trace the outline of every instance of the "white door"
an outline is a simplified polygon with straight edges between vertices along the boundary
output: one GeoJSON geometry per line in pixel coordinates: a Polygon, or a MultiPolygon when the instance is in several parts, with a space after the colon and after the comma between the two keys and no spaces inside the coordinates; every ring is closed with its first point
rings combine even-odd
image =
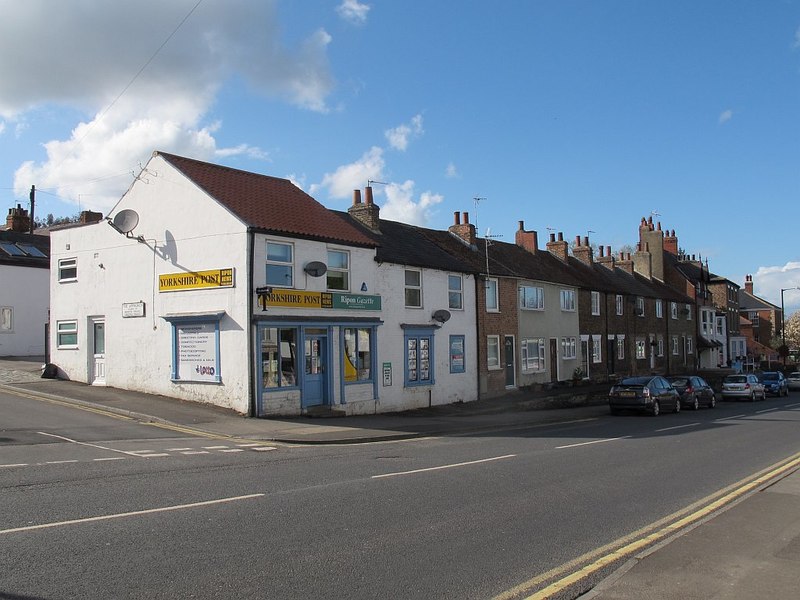
{"type": "Polygon", "coordinates": [[[105,323],[103,319],[94,319],[92,322],[92,350],[93,354],[92,367],[92,385],[105,385],[106,381],[105,364],[105,323]]]}

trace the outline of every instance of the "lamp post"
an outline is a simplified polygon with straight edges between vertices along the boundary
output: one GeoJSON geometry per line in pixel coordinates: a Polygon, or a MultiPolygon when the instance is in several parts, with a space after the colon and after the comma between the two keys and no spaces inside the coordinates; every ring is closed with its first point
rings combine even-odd
{"type": "MultiPolygon", "coordinates": [[[[782,344],[785,348],[786,344],[785,337],[785,322],[784,299],[784,292],[791,290],[800,290],[800,287],[794,286],[796,287],[784,288],[780,289],[781,297],[781,313],[782,325],[781,330],[782,340],[782,344]]],[[[784,356],[784,366],[786,363],[786,356],[784,356]]]]}

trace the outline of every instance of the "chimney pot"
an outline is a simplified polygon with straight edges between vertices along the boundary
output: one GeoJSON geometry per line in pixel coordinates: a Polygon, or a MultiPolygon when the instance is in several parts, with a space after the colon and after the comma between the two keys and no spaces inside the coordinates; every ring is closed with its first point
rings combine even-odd
{"type": "Polygon", "coordinates": [[[460,213],[459,211],[455,211],[454,214],[454,223],[455,225],[459,225],[460,223],[460,213]]]}
{"type": "Polygon", "coordinates": [[[524,221],[520,220],[519,222],[518,220],[518,228],[520,231],[524,231],[524,221]]]}
{"type": "Polygon", "coordinates": [[[581,246],[581,238],[578,234],[575,239],[575,245],[577,246],[581,246]]]}
{"type": "Polygon", "coordinates": [[[558,232],[558,241],[563,241],[563,232],[558,232]]]}
{"type": "Polygon", "coordinates": [[[373,191],[371,186],[367,186],[365,189],[365,202],[368,206],[373,204],[373,191]]]}
{"type": "Polygon", "coordinates": [[[353,205],[357,205],[361,204],[361,190],[357,189],[353,191],[353,205]]]}
{"type": "Polygon", "coordinates": [[[550,242],[554,242],[555,240],[555,234],[551,233],[550,234],[549,236],[550,242]]]}
{"type": "Polygon", "coordinates": [[[600,245],[602,246],[599,246],[599,256],[601,257],[605,257],[604,246],[600,245]]]}
{"type": "Polygon", "coordinates": [[[469,223],[469,213],[467,212],[463,212],[463,223],[466,225],[470,224],[469,223]]]}

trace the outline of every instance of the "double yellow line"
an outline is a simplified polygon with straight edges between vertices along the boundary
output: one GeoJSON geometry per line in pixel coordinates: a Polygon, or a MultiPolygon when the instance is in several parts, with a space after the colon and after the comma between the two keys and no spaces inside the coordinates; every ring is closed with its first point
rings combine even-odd
{"type": "Polygon", "coordinates": [[[650,546],[663,541],[697,524],[714,513],[728,507],[745,496],[800,468],[800,452],[700,500],[687,507],[632,533],[528,580],[496,597],[492,600],[510,600],[520,598],[527,600],[546,600],[616,562],[629,557],[650,546]],[[546,587],[534,592],[539,586],[554,579],[546,587]]]}

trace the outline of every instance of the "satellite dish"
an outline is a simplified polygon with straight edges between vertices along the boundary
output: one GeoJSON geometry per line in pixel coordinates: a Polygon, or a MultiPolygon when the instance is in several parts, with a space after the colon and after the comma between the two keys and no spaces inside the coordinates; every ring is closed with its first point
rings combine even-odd
{"type": "Polygon", "coordinates": [[[324,275],[327,271],[327,267],[324,263],[317,261],[311,261],[305,265],[304,270],[307,274],[313,277],[320,277],[324,275]]]}
{"type": "Polygon", "coordinates": [[[122,233],[127,235],[129,233],[138,225],[139,219],[138,213],[131,209],[123,209],[114,216],[112,221],[109,221],[115,229],[122,233]]]}
{"type": "Polygon", "coordinates": [[[451,315],[449,311],[442,309],[435,311],[432,315],[432,319],[440,323],[445,323],[450,319],[451,315]]]}

